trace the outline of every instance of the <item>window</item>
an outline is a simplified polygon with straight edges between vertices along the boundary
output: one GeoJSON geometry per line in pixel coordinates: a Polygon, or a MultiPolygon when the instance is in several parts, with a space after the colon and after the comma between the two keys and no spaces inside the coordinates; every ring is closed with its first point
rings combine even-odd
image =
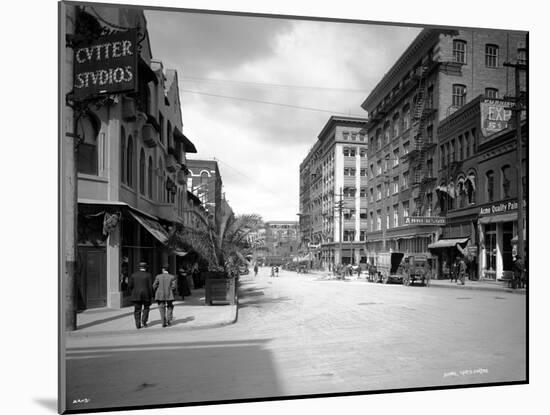
{"type": "Polygon", "coordinates": [[[379,130],[378,129],[376,136],[377,145],[376,146],[376,150],[377,150],[381,149],[382,145],[381,135],[381,131],[379,130]]]}
{"type": "Polygon", "coordinates": [[[360,198],[365,198],[367,197],[367,193],[366,188],[360,188],[360,198]]]}
{"type": "Polygon", "coordinates": [[[370,188],[369,193],[370,193],[370,197],[369,200],[371,203],[374,202],[374,193],[373,188],[370,188]]]}
{"type": "Polygon", "coordinates": [[[466,64],[466,42],[462,40],[454,40],[453,43],[453,58],[454,62],[466,64]]]}
{"type": "Polygon", "coordinates": [[[403,114],[403,131],[405,131],[409,129],[410,127],[410,109],[409,105],[408,105],[404,107],[403,114]]]}
{"type": "Polygon", "coordinates": [[[392,192],[393,194],[397,194],[399,191],[399,179],[397,176],[393,178],[392,185],[392,192]]]}
{"type": "Polygon", "coordinates": [[[408,141],[403,144],[403,154],[408,154],[409,152],[410,143],[408,141]]]}
{"type": "Polygon", "coordinates": [[[491,203],[494,199],[494,172],[489,170],[486,174],[486,189],[487,201],[491,203]]]}
{"type": "Polygon", "coordinates": [[[502,198],[509,198],[510,196],[511,174],[511,169],[509,165],[507,165],[502,167],[501,171],[502,175],[502,198]]]}
{"type": "Polygon", "coordinates": [[[398,205],[394,205],[393,208],[393,227],[397,227],[398,225],[398,205]]]}
{"type": "Polygon", "coordinates": [[[142,148],[140,153],[139,172],[139,188],[140,194],[145,195],[145,174],[146,176],[145,167],[146,169],[145,160],[145,153],[143,149],[142,148]]]}
{"type": "Polygon", "coordinates": [[[370,224],[369,226],[371,231],[375,230],[374,229],[374,216],[372,210],[369,214],[370,218],[370,224]]]}
{"type": "Polygon", "coordinates": [[[445,145],[441,145],[440,148],[440,158],[442,166],[443,167],[447,166],[446,165],[446,158],[445,149],[445,145]]]}
{"type": "Polygon", "coordinates": [[[349,155],[349,148],[345,147],[343,149],[343,155],[346,157],[350,156],[349,155]]]}
{"type": "Polygon", "coordinates": [[[157,200],[162,203],[164,200],[164,178],[163,180],[164,171],[163,167],[162,158],[159,156],[157,167],[158,168],[157,181],[157,200]]]}
{"type": "Polygon", "coordinates": [[[172,128],[171,123],[170,121],[167,121],[167,146],[170,148],[174,147],[173,146],[172,128]]]}
{"type": "Polygon", "coordinates": [[[360,176],[362,177],[366,177],[367,175],[367,169],[365,168],[361,168],[360,171],[360,176]]]}
{"type": "Polygon", "coordinates": [[[367,157],[367,149],[362,148],[361,150],[360,148],[360,157],[363,158],[367,157]]]}
{"type": "Polygon", "coordinates": [[[388,206],[386,209],[386,225],[385,223],[386,229],[390,228],[390,209],[388,206]]]}
{"type": "Polygon", "coordinates": [[[526,65],[527,63],[527,52],[525,48],[518,48],[517,55],[517,63],[520,64],[526,65]]]}
{"type": "Polygon", "coordinates": [[[458,150],[457,160],[460,161],[464,159],[463,149],[464,147],[463,140],[463,136],[461,135],[458,136],[457,145],[457,152],[458,150]]]}
{"type": "Polygon", "coordinates": [[[427,176],[428,178],[432,178],[434,177],[433,168],[433,159],[428,159],[427,162],[427,176]]]}
{"type": "Polygon", "coordinates": [[[487,44],[485,47],[485,64],[487,67],[496,68],[498,65],[498,53],[499,47],[496,45],[491,44],[487,44]]]}
{"type": "Polygon", "coordinates": [[[126,157],[127,164],[126,179],[127,185],[131,187],[133,186],[133,165],[134,167],[133,158],[133,139],[131,135],[130,135],[128,139],[126,157]]]}
{"type": "Polygon", "coordinates": [[[450,153],[451,159],[450,157],[450,162],[452,162],[456,161],[455,141],[455,139],[452,139],[450,142],[450,153]]]}
{"type": "Polygon", "coordinates": [[[498,99],[499,97],[498,89],[494,88],[485,88],[485,97],[491,99],[498,99]]]}
{"type": "Polygon", "coordinates": [[[380,175],[382,172],[382,165],[381,160],[378,160],[377,163],[377,171],[376,169],[377,175],[380,175]]]}
{"type": "Polygon", "coordinates": [[[399,148],[396,148],[393,152],[393,167],[395,167],[399,165],[399,148]]]}
{"type": "Polygon", "coordinates": [[[470,144],[469,133],[467,130],[464,134],[464,140],[465,154],[465,158],[469,158],[470,156],[470,144]]]}
{"type": "Polygon", "coordinates": [[[348,209],[344,211],[344,219],[347,220],[351,220],[355,219],[355,209],[348,209]]]}
{"type": "Polygon", "coordinates": [[[355,197],[356,192],[356,188],[350,187],[345,187],[343,190],[343,196],[346,197],[355,197]]]}
{"type": "Polygon", "coordinates": [[[465,85],[457,84],[453,84],[452,89],[452,105],[456,107],[460,107],[464,105],[466,100],[466,87],[465,85]]]}
{"type": "Polygon", "coordinates": [[[399,134],[399,113],[396,113],[394,116],[392,126],[392,138],[396,138],[399,134]]]}
{"type": "Polygon", "coordinates": [[[343,132],[343,139],[345,140],[349,140],[349,132],[343,132]]]}
{"type": "Polygon", "coordinates": [[[409,174],[408,172],[404,172],[402,178],[402,182],[401,189],[403,190],[408,188],[409,186],[409,174]]]}
{"type": "Polygon", "coordinates": [[[90,114],[84,114],[77,126],[78,134],[81,136],[82,140],[78,146],[77,163],[77,171],[81,173],[94,175],[98,175],[98,160],[97,141],[100,127],[95,119],[94,120],[90,114]]]}
{"type": "Polygon", "coordinates": [[[125,131],[123,127],[121,127],[120,138],[120,167],[121,183],[125,183],[126,181],[126,144],[125,131]]]}
{"type": "Polygon", "coordinates": [[[359,135],[359,139],[361,142],[365,142],[366,140],[365,134],[360,133],[359,135]]]}
{"type": "Polygon", "coordinates": [[[164,118],[161,112],[159,110],[159,118],[160,136],[160,141],[162,145],[166,145],[164,131],[164,118]]]}
{"type": "Polygon", "coordinates": [[[432,216],[433,212],[432,213],[433,195],[431,192],[426,194],[426,210],[425,212],[426,216],[432,216]]]}
{"type": "Polygon", "coordinates": [[[357,133],[351,133],[351,140],[353,141],[357,141],[357,133]]]}
{"type": "Polygon", "coordinates": [[[148,195],[149,199],[153,199],[153,180],[154,172],[153,161],[151,157],[149,157],[148,164],[148,195]]]}
{"type": "Polygon", "coordinates": [[[429,143],[433,143],[433,125],[429,125],[426,129],[427,137],[427,142],[429,143]]]}
{"type": "Polygon", "coordinates": [[[427,92],[427,97],[426,106],[429,110],[430,109],[434,108],[434,88],[432,84],[428,89],[427,92]]]}
{"type": "Polygon", "coordinates": [[[382,196],[382,192],[381,185],[377,185],[376,189],[377,191],[376,196],[377,194],[376,199],[377,201],[381,200],[382,196]]]}
{"type": "Polygon", "coordinates": [[[391,184],[387,183],[385,185],[385,197],[389,197],[390,195],[390,185],[391,184]]]}
{"type": "Polygon", "coordinates": [[[351,230],[344,230],[344,241],[346,241],[350,242],[355,240],[355,231],[351,230]]]}
{"type": "Polygon", "coordinates": [[[403,211],[403,216],[404,218],[409,217],[409,203],[410,202],[406,201],[402,203],[403,211]]]}
{"type": "Polygon", "coordinates": [[[367,209],[365,208],[361,208],[360,211],[360,219],[367,219],[367,209]]]}
{"type": "Polygon", "coordinates": [[[360,231],[360,241],[366,241],[366,231],[360,231]]]}
{"type": "Polygon", "coordinates": [[[382,221],[381,214],[381,210],[377,210],[376,213],[377,214],[376,221],[376,230],[381,230],[381,225],[382,221]]]}

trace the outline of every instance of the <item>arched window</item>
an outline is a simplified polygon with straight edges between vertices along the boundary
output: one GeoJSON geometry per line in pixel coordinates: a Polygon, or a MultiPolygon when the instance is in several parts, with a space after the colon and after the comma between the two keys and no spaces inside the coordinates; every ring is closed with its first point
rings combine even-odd
{"type": "Polygon", "coordinates": [[[140,194],[145,195],[145,181],[146,181],[145,177],[146,173],[145,171],[146,167],[145,162],[145,153],[142,147],[140,154],[139,171],[139,186],[140,194]]]}
{"type": "Polygon", "coordinates": [[[127,156],[127,161],[126,159],[127,165],[126,178],[128,186],[133,187],[134,156],[133,153],[133,139],[131,135],[128,137],[127,150],[126,154],[127,156]]]}
{"type": "Polygon", "coordinates": [[[97,139],[100,126],[98,121],[90,114],[86,113],[80,118],[77,131],[82,140],[78,146],[77,163],[77,172],[82,173],[96,175],[98,174],[98,162],[97,139]]]}
{"type": "Polygon", "coordinates": [[[502,167],[501,172],[501,190],[502,198],[509,198],[510,196],[511,180],[512,178],[511,173],[511,169],[509,165],[506,165],[502,167]]]}
{"type": "Polygon", "coordinates": [[[125,131],[123,127],[121,127],[120,138],[120,167],[121,183],[126,183],[126,140],[125,131]]]}
{"type": "Polygon", "coordinates": [[[476,177],[474,173],[469,173],[465,180],[464,185],[465,188],[466,198],[468,205],[475,204],[476,202],[476,177]]]}
{"type": "Polygon", "coordinates": [[[200,186],[201,184],[202,188],[206,187],[206,186],[208,182],[209,176],[207,172],[202,172],[201,175],[200,182],[200,186]]]}
{"type": "Polygon", "coordinates": [[[157,198],[158,202],[163,202],[164,193],[163,192],[164,187],[163,184],[163,174],[164,170],[163,166],[162,159],[163,158],[159,157],[157,167],[157,198]]]}
{"type": "Polygon", "coordinates": [[[148,162],[148,187],[147,185],[149,199],[153,199],[153,186],[154,180],[153,182],[154,173],[154,169],[152,157],[149,157],[148,162]]]}
{"type": "Polygon", "coordinates": [[[466,201],[466,196],[465,179],[464,177],[460,177],[457,181],[456,190],[456,198],[457,202],[456,206],[457,208],[461,208],[465,207],[466,201]]]}
{"type": "Polygon", "coordinates": [[[492,202],[494,199],[494,172],[491,170],[486,173],[486,198],[487,202],[492,202]]]}
{"type": "Polygon", "coordinates": [[[167,146],[170,148],[174,147],[173,146],[172,127],[171,122],[169,121],[167,121],[167,146]]]}

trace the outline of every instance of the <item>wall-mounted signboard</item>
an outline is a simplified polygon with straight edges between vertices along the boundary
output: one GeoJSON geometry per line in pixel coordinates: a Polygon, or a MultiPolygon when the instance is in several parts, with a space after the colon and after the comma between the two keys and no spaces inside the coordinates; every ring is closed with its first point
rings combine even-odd
{"type": "Polygon", "coordinates": [[[446,224],[446,217],[429,216],[425,217],[419,216],[410,216],[404,218],[404,225],[437,225],[441,226],[446,224]]]}
{"type": "Polygon", "coordinates": [[[100,95],[127,92],[133,92],[137,90],[138,65],[137,30],[130,30],[100,37],[86,44],[80,44],[74,48],[74,99],[78,101],[94,97],[100,95]]]}

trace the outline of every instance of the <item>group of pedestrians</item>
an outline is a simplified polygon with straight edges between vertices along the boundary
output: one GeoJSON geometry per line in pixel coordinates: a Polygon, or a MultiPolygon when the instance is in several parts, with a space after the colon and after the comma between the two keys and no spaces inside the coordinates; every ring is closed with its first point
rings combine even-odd
{"type": "Polygon", "coordinates": [[[139,270],[130,276],[129,281],[130,298],[134,305],[134,317],[136,328],[139,329],[147,326],[150,308],[152,301],[157,301],[162,323],[162,327],[170,326],[173,319],[174,300],[174,296],[177,286],[175,276],[169,273],[167,264],[162,265],[160,274],[156,275],[154,281],[151,274],[147,270],[147,264],[144,262],[140,262],[138,268],[139,270]]]}
{"type": "Polygon", "coordinates": [[[450,278],[451,282],[455,281],[458,284],[460,280],[461,285],[465,285],[465,280],[467,272],[467,266],[464,258],[461,256],[455,258],[455,261],[451,265],[450,274],[450,278]]]}
{"type": "Polygon", "coordinates": [[[279,277],[279,267],[277,266],[272,266],[271,269],[271,277],[279,277]]]}

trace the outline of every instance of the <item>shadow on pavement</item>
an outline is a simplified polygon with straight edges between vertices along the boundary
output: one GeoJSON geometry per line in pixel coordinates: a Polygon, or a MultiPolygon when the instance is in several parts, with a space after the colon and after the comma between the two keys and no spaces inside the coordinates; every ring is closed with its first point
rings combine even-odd
{"type": "Polygon", "coordinates": [[[67,409],[91,410],[91,409],[127,406],[193,403],[224,400],[259,398],[279,396],[282,392],[272,354],[264,347],[269,340],[240,340],[236,341],[220,341],[186,342],[78,348],[67,351],[67,409]],[[84,405],[74,405],[72,400],[84,397],[90,400],[84,405]]]}
{"type": "Polygon", "coordinates": [[[79,325],[78,326],[78,330],[81,330],[90,327],[106,323],[112,321],[120,319],[128,318],[129,316],[133,316],[134,311],[132,307],[132,311],[126,313],[114,315],[114,316],[99,320],[97,320],[87,323],[79,325]]]}
{"type": "Polygon", "coordinates": [[[49,398],[35,398],[34,401],[38,404],[50,411],[54,413],[57,413],[57,399],[49,398]]]}

